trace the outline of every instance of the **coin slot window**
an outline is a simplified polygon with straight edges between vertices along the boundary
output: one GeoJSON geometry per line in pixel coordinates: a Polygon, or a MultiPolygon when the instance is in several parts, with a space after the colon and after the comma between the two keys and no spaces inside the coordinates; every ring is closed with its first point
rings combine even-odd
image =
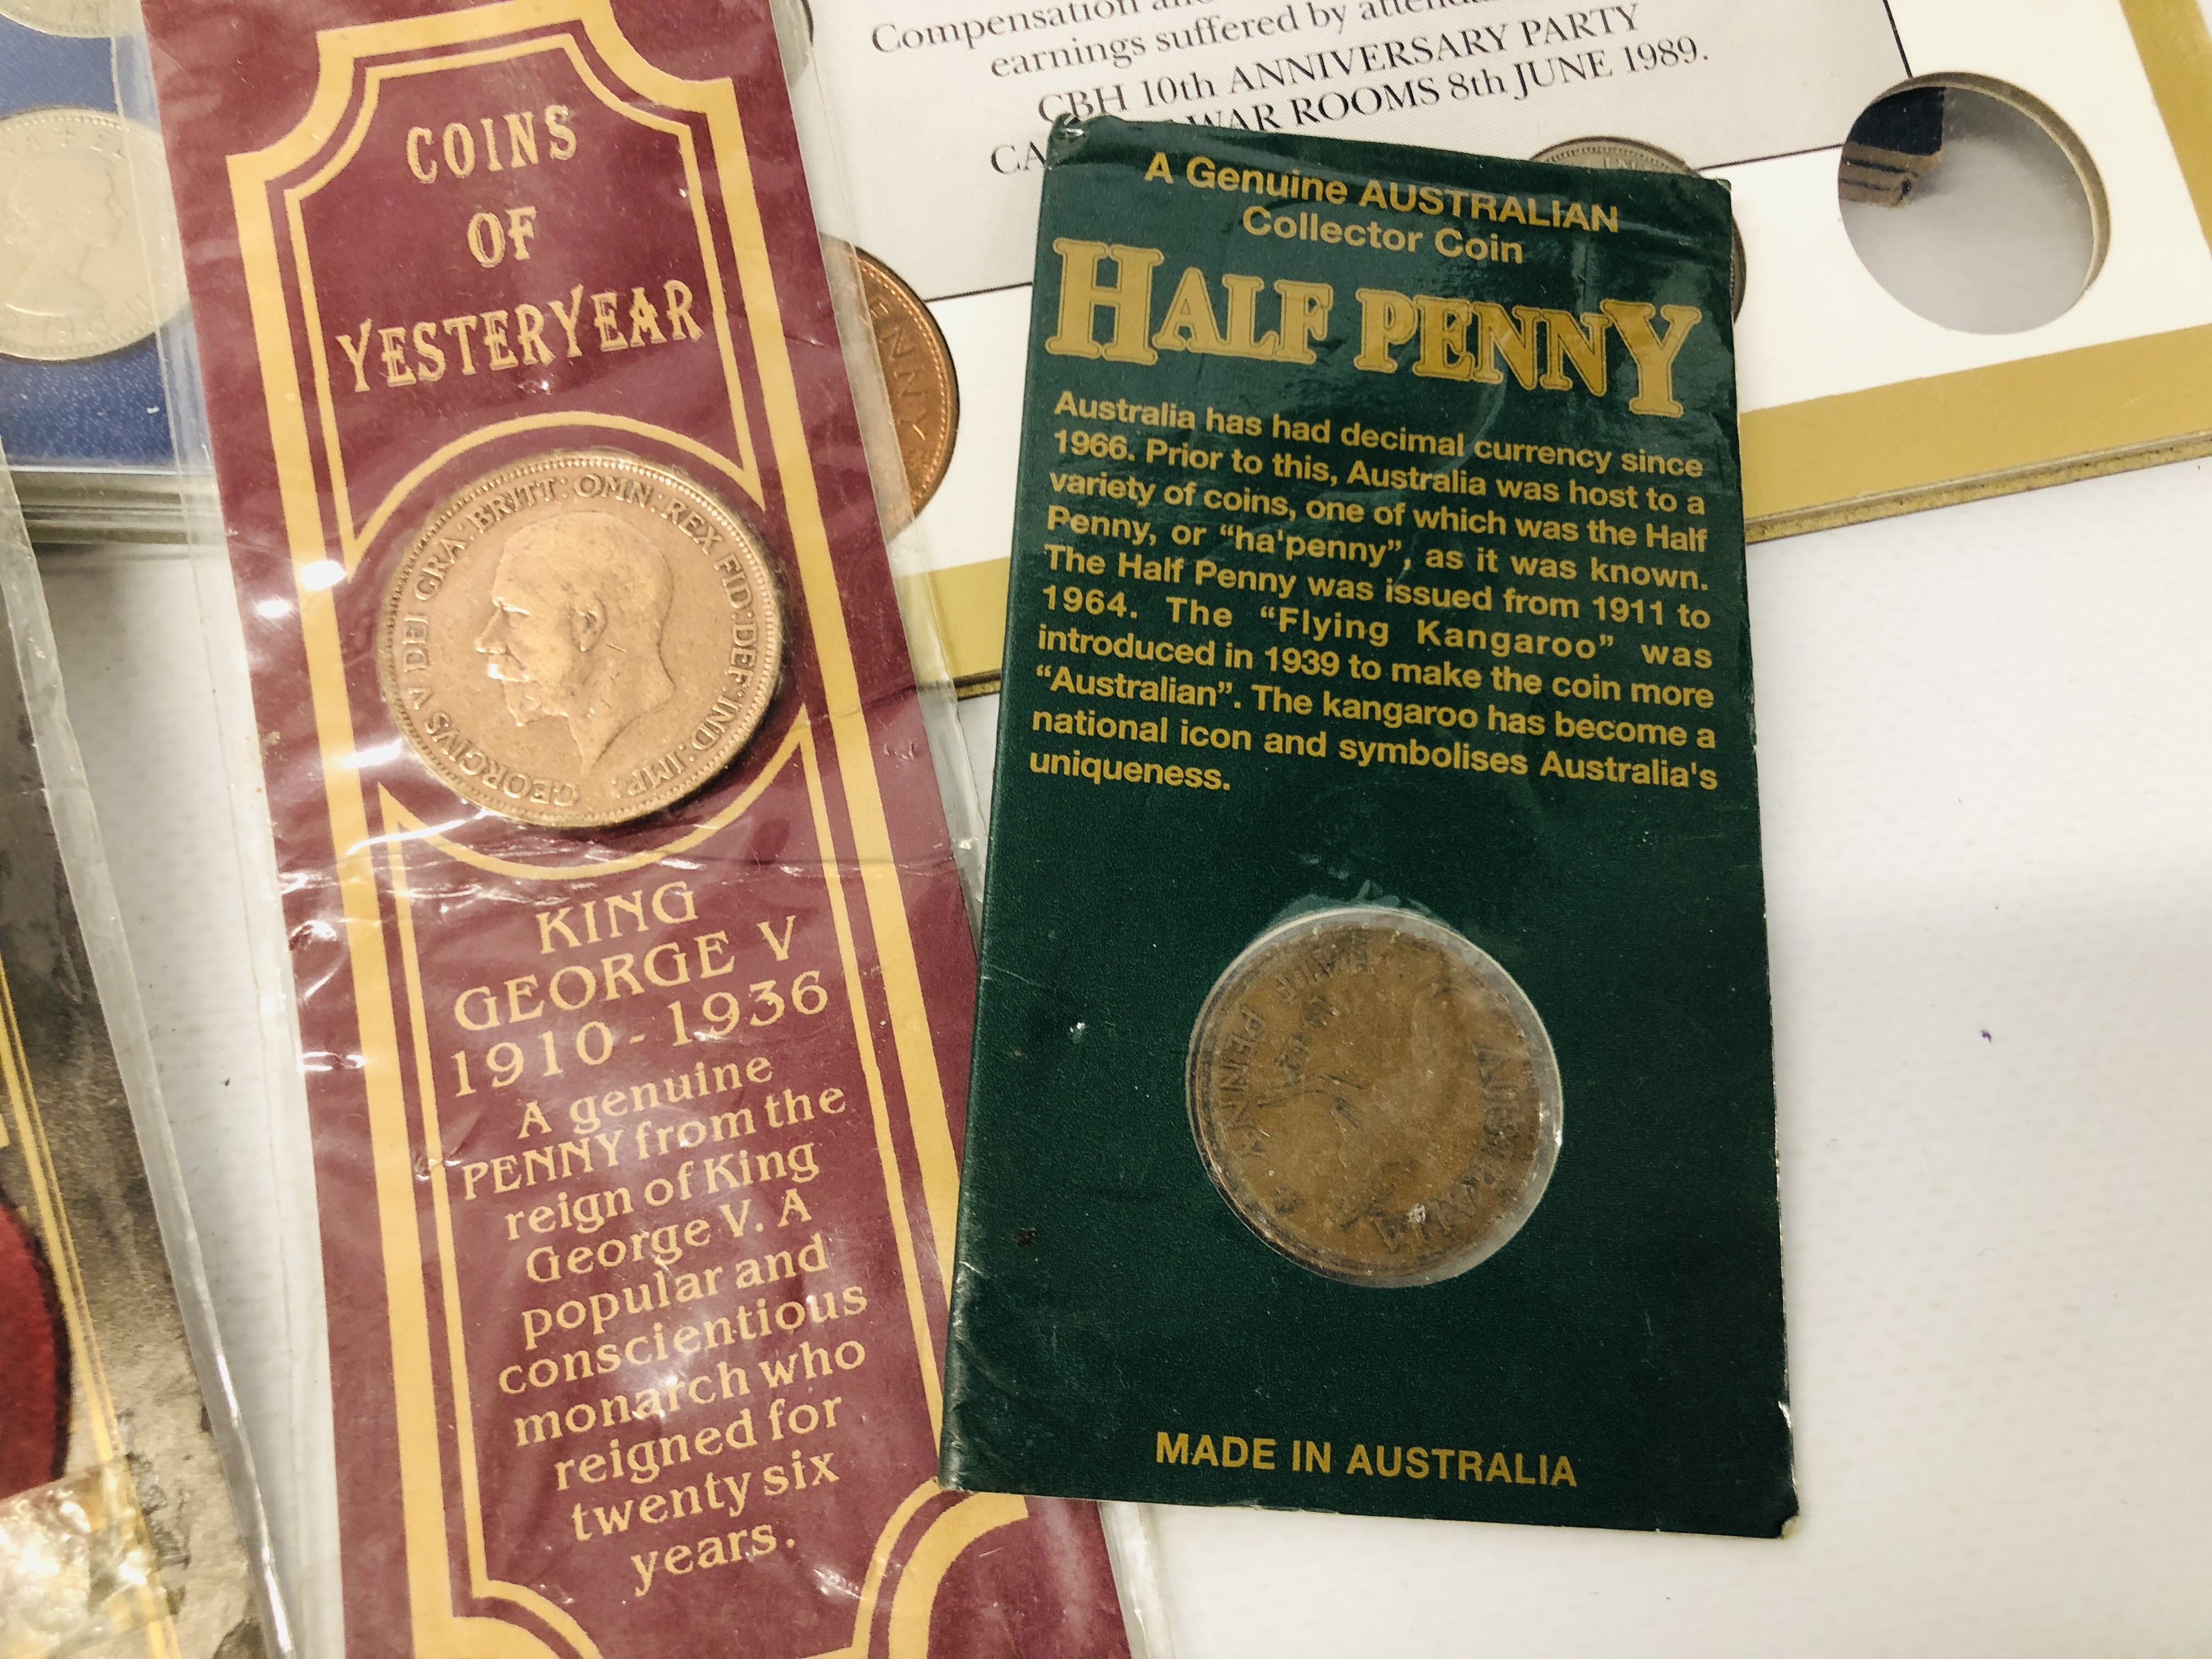
{"type": "Polygon", "coordinates": [[[1842,222],[1857,257],[1883,289],[1916,314],[1952,330],[1980,334],[2012,334],[2044,325],[2067,313],[2095,279],[2108,243],[2109,213],[2101,179],[2085,146],[2056,112],[2023,90],[1984,76],[1939,76],[1908,82],[1869,106],[1852,125],[1840,158],[1838,186],[1842,222]]]}

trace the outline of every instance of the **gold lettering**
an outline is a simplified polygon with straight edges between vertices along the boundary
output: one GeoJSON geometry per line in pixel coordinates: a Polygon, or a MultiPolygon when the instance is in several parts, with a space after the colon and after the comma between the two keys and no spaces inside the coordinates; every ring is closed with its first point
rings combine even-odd
{"type": "Polygon", "coordinates": [[[386,327],[378,331],[381,349],[381,358],[388,386],[412,385],[416,378],[405,362],[404,349],[408,333],[404,327],[386,327]]]}
{"type": "Polygon", "coordinates": [[[1158,354],[1147,343],[1153,270],[1164,257],[1161,251],[1060,237],[1052,245],[1062,261],[1057,331],[1045,343],[1051,354],[1151,365],[1158,361],[1158,354]],[[1103,348],[1093,337],[1096,308],[1108,307],[1114,317],[1112,336],[1103,348]],[[1116,281],[1110,286],[1099,282],[1099,264],[1109,258],[1117,264],[1116,281]]]}
{"type": "Polygon", "coordinates": [[[1413,371],[1417,376],[1467,380],[1473,377],[1476,361],[1467,350],[1467,327],[1474,316],[1474,304],[1462,298],[1422,295],[1415,298],[1420,318],[1419,355],[1413,371]]]}
{"type": "Polygon", "coordinates": [[[664,283],[664,300],[670,336],[676,340],[700,337],[702,331],[691,315],[692,295],[688,286],[682,282],[672,279],[664,283]]]}
{"type": "Polygon", "coordinates": [[[476,161],[473,136],[464,124],[453,123],[447,125],[442,136],[442,148],[447,167],[455,177],[467,177],[474,171],[476,161]]]}
{"type": "Polygon", "coordinates": [[[1389,289],[1362,288],[1355,291],[1362,308],[1361,349],[1354,359],[1355,368],[1382,373],[1394,373],[1398,365],[1389,348],[1412,340],[1420,320],[1414,301],[1403,293],[1389,289]]]}
{"type": "Polygon", "coordinates": [[[518,262],[531,258],[528,244],[536,233],[536,207],[532,205],[509,208],[507,215],[507,234],[518,262]]]}
{"type": "Polygon", "coordinates": [[[412,341],[418,357],[416,372],[420,379],[427,382],[434,382],[442,378],[446,369],[446,355],[435,342],[436,325],[428,320],[416,323],[413,330],[412,341]]]}
{"type": "Polygon", "coordinates": [[[1264,283],[1260,276],[1225,274],[1222,280],[1228,295],[1228,317],[1226,349],[1230,355],[1248,358],[1273,359],[1279,344],[1279,334],[1273,330],[1255,337],[1257,296],[1264,283]]]}
{"type": "Polygon", "coordinates": [[[1602,313],[1586,313],[1579,319],[1562,310],[1542,311],[1547,337],[1547,368],[1540,383],[1549,390],[1571,390],[1572,382],[1565,372],[1565,362],[1571,361],[1592,396],[1604,397],[1608,380],[1604,338],[1611,319],[1602,313]]]}
{"type": "Polygon", "coordinates": [[[1504,377],[1496,366],[1496,356],[1502,351],[1507,366],[1522,388],[1534,388],[1539,377],[1539,339],[1542,315],[1536,308],[1516,306],[1510,323],[1503,307],[1490,301],[1476,301],[1477,344],[1473,380],[1486,384],[1501,384],[1504,377]]]}
{"type": "Polygon", "coordinates": [[[521,362],[526,366],[533,363],[550,364],[553,356],[543,342],[542,331],[545,318],[535,305],[519,304],[515,309],[516,343],[521,362]]]}
{"type": "Polygon", "coordinates": [[[1273,285],[1281,301],[1279,361],[1310,365],[1317,361],[1311,343],[1327,337],[1328,318],[1334,298],[1333,288],[1328,283],[1279,278],[1273,285]]]}
{"type": "Polygon", "coordinates": [[[536,164],[539,159],[533,114],[530,112],[509,112],[505,118],[510,147],[509,165],[515,167],[536,164]]]}
{"type": "Polygon", "coordinates": [[[566,105],[550,104],[544,111],[544,122],[550,140],[549,155],[553,161],[564,161],[574,155],[577,145],[576,135],[567,123],[571,112],[566,105]]]}
{"type": "MultiPolygon", "coordinates": [[[[581,284],[573,287],[568,305],[565,308],[558,298],[551,299],[550,304],[566,336],[568,357],[574,358],[582,356],[577,333],[582,305],[583,291],[581,284]]],[[[549,129],[554,125],[549,111],[548,120],[549,129]]]]}
{"type": "Polygon", "coordinates": [[[1672,371],[1674,360],[1703,313],[1696,307],[1669,304],[1658,311],[1670,328],[1663,340],[1650,326],[1655,307],[1645,302],[1605,300],[1601,305],[1630,351],[1638,372],[1638,392],[1628,405],[1631,412],[1678,418],[1684,410],[1672,393],[1672,371]]]}
{"type": "Polygon", "coordinates": [[[372,330],[372,320],[365,318],[359,331],[358,343],[353,338],[343,334],[335,337],[344,349],[354,368],[356,381],[355,391],[363,393],[368,389],[365,374],[365,364],[368,337],[372,330]]]}
{"type": "Polygon", "coordinates": [[[497,217],[489,212],[480,211],[472,216],[467,228],[466,240],[471,256],[484,268],[489,269],[498,264],[504,257],[505,246],[504,234],[497,217]]]}
{"type": "Polygon", "coordinates": [[[608,353],[628,349],[628,343],[621,334],[617,307],[618,296],[613,290],[592,295],[594,321],[601,349],[608,353]]]}
{"type": "Polygon", "coordinates": [[[494,368],[512,368],[518,366],[518,359],[507,348],[507,324],[508,313],[503,310],[482,313],[483,338],[489,366],[494,368]]]}
{"type": "Polygon", "coordinates": [[[446,332],[459,343],[462,362],[464,376],[471,376],[477,372],[470,348],[469,332],[479,325],[479,319],[473,314],[442,319],[442,325],[446,332]]]}
{"type": "Polygon", "coordinates": [[[1185,270],[1165,312],[1161,326],[1152,337],[1152,345],[1160,349],[1216,354],[1226,351],[1226,343],[1212,310],[1210,290],[1203,272],[1194,265],[1185,270]]]}

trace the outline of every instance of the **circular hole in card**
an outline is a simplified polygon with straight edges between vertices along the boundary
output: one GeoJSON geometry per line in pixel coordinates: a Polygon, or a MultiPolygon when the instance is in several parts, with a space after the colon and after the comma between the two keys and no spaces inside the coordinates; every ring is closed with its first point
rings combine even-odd
{"type": "Polygon", "coordinates": [[[1232,1210],[1264,1242],[1311,1271],[1346,1283],[1377,1287],[1427,1285],[1466,1272],[1506,1245],[1541,1200],[1561,1143],[1562,1095],[1557,1060],[1537,1011],[1504,968],[1457,932],[1419,915],[1379,906],[1339,906],[1305,915],[1262,933],[1227,966],[1199,1012],[1188,1054],[1187,1091],[1193,1133],[1208,1173],[1232,1210]]]}
{"type": "Polygon", "coordinates": [[[1838,185],[1843,223],[1859,259],[1886,291],[1917,314],[1949,329],[1982,334],[2013,333],[2040,326],[2067,313],[2093,282],[2105,256],[2109,223],[2106,195],[2094,161],[2069,126],[2046,106],[2017,88],[1983,77],[1945,75],[1909,81],[1869,106],[1854,123],[1842,152],[1838,185]]]}

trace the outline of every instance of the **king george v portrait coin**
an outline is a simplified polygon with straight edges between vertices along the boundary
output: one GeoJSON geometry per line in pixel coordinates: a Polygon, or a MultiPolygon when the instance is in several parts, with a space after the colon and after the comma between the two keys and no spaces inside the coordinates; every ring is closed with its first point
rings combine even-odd
{"type": "Polygon", "coordinates": [[[785,629],[767,550],[757,534],[708,491],[683,475],[623,454],[579,450],[537,457],[479,478],[438,507],[407,550],[388,589],[379,626],[378,664],[384,696],[406,741],[435,775],[471,805],[532,823],[556,829],[608,826],[653,813],[690,794],[728,765],[760,726],[776,684],[785,629]]]}

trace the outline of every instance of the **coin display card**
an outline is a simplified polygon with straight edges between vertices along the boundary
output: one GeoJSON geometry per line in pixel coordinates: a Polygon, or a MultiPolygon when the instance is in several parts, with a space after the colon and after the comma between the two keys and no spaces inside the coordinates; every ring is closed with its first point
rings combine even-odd
{"type": "Polygon", "coordinates": [[[97,495],[100,476],[119,472],[138,478],[168,469],[173,450],[159,331],[183,300],[157,137],[118,111],[117,52],[143,49],[143,42],[96,32],[108,9],[71,0],[20,0],[0,7],[0,436],[44,520],[52,489],[70,480],[97,495]]]}
{"type": "Polygon", "coordinates": [[[0,459],[0,576],[9,648],[0,653],[0,1654],[29,1656],[88,1650],[157,1659],[221,1659],[289,1651],[282,1627],[264,1621],[258,1577],[261,1511],[240,1449],[235,1409],[210,1346],[198,1372],[186,1326],[211,1346],[214,1329],[113,905],[60,695],[53,647],[27,538],[0,459]],[[217,1436],[237,1455],[235,1498],[217,1436]]]}
{"type": "Polygon", "coordinates": [[[1100,118],[1055,130],[1042,192],[947,1395],[944,1478],[963,1489],[1774,1536],[1796,1510],[1784,1364],[1771,1030],[1731,343],[1729,192],[1713,181],[1100,118]]]}
{"type": "Polygon", "coordinates": [[[820,1],[814,58],[846,149],[872,163],[855,180],[856,236],[928,301],[953,349],[966,434],[921,527],[960,679],[981,690],[998,678],[1016,422],[1029,305],[1030,246],[1047,125],[1058,113],[1187,119],[1225,129],[1385,140],[1516,157],[1605,135],[1656,147],[1730,183],[1749,267],[1738,332],[1747,514],[1753,540],[2203,453],[2212,441],[2212,37],[2196,0],[2051,0],[2025,12],[2002,0],[1805,0],[1787,8],[1670,0],[1613,8],[1521,3],[1446,9],[1307,0],[1218,0],[1200,15],[1109,3],[984,18],[955,0],[912,0],[893,20],[868,7],[820,1]],[[2071,279],[2051,315],[1971,325],[1919,313],[1863,259],[1838,193],[1856,188],[1846,137],[1886,93],[1911,82],[1995,89],[2066,141],[2031,197],[2004,200],[1970,157],[1929,194],[1961,206],[1956,285],[1971,295],[2071,279]],[[2083,188],[2084,258],[2051,270],[2033,229],[2083,188]],[[904,142],[925,124],[941,144],[904,142]]]}
{"type": "Polygon", "coordinates": [[[297,978],[327,1292],[347,1652],[362,1656],[489,1653],[628,1659],[675,1652],[1118,1655],[1127,1649],[1097,1511],[1089,1505],[945,1492],[933,1478],[974,978],[973,950],[765,3],[548,0],[432,9],[389,0],[153,0],[147,7],[297,978]]]}

